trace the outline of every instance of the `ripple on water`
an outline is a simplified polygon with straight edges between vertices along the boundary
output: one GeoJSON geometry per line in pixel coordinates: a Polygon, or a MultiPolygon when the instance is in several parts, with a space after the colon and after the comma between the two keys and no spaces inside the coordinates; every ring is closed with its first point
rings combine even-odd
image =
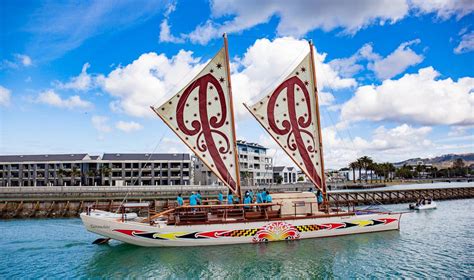
{"type": "MultiPolygon", "coordinates": [[[[401,224],[402,230],[379,233],[266,244],[184,248],[143,248],[115,242],[105,246],[90,245],[98,237],[85,231],[79,219],[20,220],[13,221],[0,221],[0,229],[3,235],[0,241],[0,276],[7,278],[141,278],[149,277],[172,279],[197,278],[228,279],[283,278],[450,278],[472,278],[474,263],[474,224],[472,218],[474,200],[440,201],[437,210],[426,212],[416,212],[404,215],[401,224]]],[[[391,209],[405,209],[407,205],[391,205],[391,209]]]]}

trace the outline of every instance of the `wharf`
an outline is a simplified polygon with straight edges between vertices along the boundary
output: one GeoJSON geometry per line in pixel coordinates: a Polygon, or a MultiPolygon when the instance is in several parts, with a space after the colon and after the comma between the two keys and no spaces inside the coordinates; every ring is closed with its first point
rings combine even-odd
{"type": "MultiPolygon", "coordinates": [[[[77,216],[89,206],[93,204],[101,205],[107,209],[113,209],[123,201],[130,202],[150,202],[157,212],[173,203],[177,194],[181,192],[185,198],[190,192],[200,190],[204,198],[209,197],[214,198],[219,191],[225,192],[227,188],[220,186],[205,186],[189,185],[187,186],[149,186],[115,187],[104,186],[98,187],[18,187],[0,188],[0,219],[17,218],[52,217],[72,217],[77,216]]],[[[415,201],[422,197],[429,197],[435,200],[440,200],[474,198],[474,185],[462,186],[452,186],[427,188],[414,186],[410,188],[399,189],[387,188],[364,190],[347,190],[329,191],[328,196],[330,204],[337,207],[382,204],[406,203],[415,201]]],[[[280,185],[268,187],[271,192],[286,191],[300,191],[307,190],[310,185],[306,184],[295,184],[293,185],[280,185]]]]}

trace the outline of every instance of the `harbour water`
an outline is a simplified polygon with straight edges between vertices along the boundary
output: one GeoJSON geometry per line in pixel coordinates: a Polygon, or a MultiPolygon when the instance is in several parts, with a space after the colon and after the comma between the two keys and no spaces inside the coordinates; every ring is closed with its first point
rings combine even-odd
{"type": "MultiPolygon", "coordinates": [[[[115,242],[101,246],[90,244],[97,236],[85,231],[79,219],[41,219],[0,221],[0,278],[124,278],[151,277],[171,279],[196,278],[230,279],[295,278],[366,278],[370,277],[383,278],[472,278],[474,274],[474,199],[439,201],[437,210],[409,213],[403,216],[400,231],[396,231],[339,237],[264,244],[185,248],[142,248],[115,242]]],[[[389,205],[384,207],[394,210],[405,210],[408,205],[389,205]]]]}

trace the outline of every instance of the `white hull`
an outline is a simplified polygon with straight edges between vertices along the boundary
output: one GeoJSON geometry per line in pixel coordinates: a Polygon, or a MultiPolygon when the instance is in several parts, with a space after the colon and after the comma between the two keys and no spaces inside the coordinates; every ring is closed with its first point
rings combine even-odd
{"type": "Polygon", "coordinates": [[[414,208],[416,210],[421,210],[436,209],[437,206],[436,205],[433,201],[431,204],[423,205],[415,205],[414,208]]]}
{"type": "Polygon", "coordinates": [[[398,230],[401,217],[401,213],[379,213],[359,215],[332,216],[313,218],[294,218],[249,222],[234,222],[194,225],[175,225],[157,224],[152,226],[148,224],[131,221],[123,222],[119,219],[98,215],[88,215],[83,212],[80,216],[87,230],[105,237],[140,246],[153,247],[184,246],[201,246],[235,244],[312,238],[327,237],[392,230],[398,230]]]}

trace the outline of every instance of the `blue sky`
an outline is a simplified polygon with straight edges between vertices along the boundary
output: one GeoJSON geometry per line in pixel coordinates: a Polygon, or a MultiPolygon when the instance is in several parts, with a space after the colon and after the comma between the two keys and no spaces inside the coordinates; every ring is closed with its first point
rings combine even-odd
{"type": "MultiPolygon", "coordinates": [[[[0,154],[19,154],[84,152],[95,154],[106,152],[179,152],[187,150],[159,119],[153,116],[147,106],[158,105],[179,90],[222,46],[221,34],[228,31],[234,93],[238,107],[242,101],[250,103],[272,89],[297,60],[308,52],[305,40],[312,39],[317,49],[317,68],[319,88],[321,92],[323,133],[327,166],[340,168],[359,156],[368,155],[379,161],[396,161],[418,156],[427,157],[448,153],[474,152],[474,51],[474,4],[470,1],[428,1],[408,0],[386,1],[293,1],[289,6],[287,1],[201,1],[85,1],[81,2],[31,1],[7,1],[0,3],[0,154]]],[[[290,164],[288,160],[254,120],[242,108],[237,107],[237,133],[239,138],[268,146],[276,164],[290,164]]]]}

